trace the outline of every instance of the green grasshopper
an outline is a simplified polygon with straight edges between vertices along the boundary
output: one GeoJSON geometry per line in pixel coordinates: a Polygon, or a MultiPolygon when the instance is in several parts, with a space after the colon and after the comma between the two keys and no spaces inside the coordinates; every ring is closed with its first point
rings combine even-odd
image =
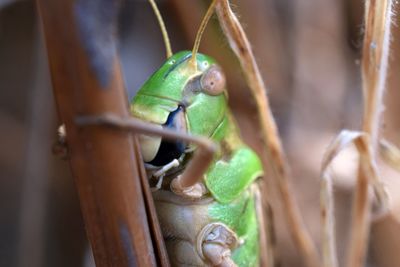
{"type": "Polygon", "coordinates": [[[187,166],[193,160],[193,155],[196,150],[196,145],[181,139],[166,139],[159,136],[139,135],[141,150],[150,181],[154,184],[153,196],[168,253],[172,266],[259,266],[259,227],[257,205],[261,205],[256,180],[263,172],[260,160],[256,153],[243,143],[236,123],[228,107],[225,77],[223,72],[214,59],[197,52],[202,32],[212,12],[216,1],[212,3],[200,27],[193,51],[184,51],[171,55],[165,28],[153,1],[150,1],[155,9],[166,41],[168,59],[143,85],[130,103],[131,114],[136,118],[156,125],[161,129],[167,129],[195,136],[207,137],[217,144],[217,149],[206,172],[199,175],[188,173],[187,166]]]}
{"type": "Polygon", "coordinates": [[[263,173],[261,161],[254,151],[247,146],[241,139],[238,128],[227,103],[226,79],[223,72],[214,59],[197,52],[203,31],[214,10],[216,0],[212,2],[200,26],[192,51],[183,51],[172,55],[165,27],[154,0],[149,0],[158,19],[164,38],[168,59],[142,86],[130,104],[132,118],[122,118],[107,114],[99,116],[80,117],[77,123],[82,125],[95,124],[103,124],[133,131],[137,133],[149,180],[153,190],[152,194],[171,265],[176,266],[200,266],[251,267],[260,265],[260,235],[262,228],[261,200],[257,180],[263,173]]]}

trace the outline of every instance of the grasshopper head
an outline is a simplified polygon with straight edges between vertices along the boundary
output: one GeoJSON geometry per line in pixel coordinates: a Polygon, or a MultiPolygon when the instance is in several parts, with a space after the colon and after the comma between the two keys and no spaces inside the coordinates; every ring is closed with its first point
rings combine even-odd
{"type": "MultiPolygon", "coordinates": [[[[167,128],[171,128],[191,134],[211,137],[224,118],[227,105],[225,86],[225,77],[221,69],[212,58],[201,54],[196,54],[197,68],[192,68],[189,63],[192,54],[188,51],[182,51],[170,57],[144,84],[133,99],[130,106],[131,114],[135,117],[167,128]]],[[[185,143],[165,141],[158,137],[146,137],[141,142],[145,161],[158,166],[164,165],[175,158],[179,158],[187,148],[185,143]]]]}

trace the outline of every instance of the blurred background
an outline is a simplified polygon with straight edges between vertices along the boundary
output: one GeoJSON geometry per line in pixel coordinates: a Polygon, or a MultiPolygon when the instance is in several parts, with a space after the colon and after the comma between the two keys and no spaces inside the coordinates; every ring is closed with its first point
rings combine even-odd
{"type": "MultiPolygon", "coordinates": [[[[239,17],[251,42],[264,79],[269,89],[268,93],[292,170],[291,186],[306,225],[316,243],[320,248],[319,189],[319,173],[322,156],[329,143],[341,129],[359,129],[361,124],[362,102],[360,67],[363,27],[363,0],[331,0],[232,0],[232,5],[239,17]]],[[[53,96],[45,49],[34,0],[0,0],[0,244],[0,266],[38,267],[43,266],[83,266],[88,260],[88,247],[78,201],[68,164],[51,153],[55,141],[58,122],[53,96]]],[[[132,97],[143,82],[165,60],[165,52],[157,22],[146,0],[126,0],[121,10],[119,34],[121,63],[123,67],[128,97],[132,97]]],[[[227,74],[231,107],[241,127],[245,140],[256,149],[259,141],[256,120],[256,110],[238,64],[214,18],[208,28],[199,50],[216,58],[227,74]]],[[[367,266],[400,267],[400,176],[383,163],[379,165],[391,197],[391,213],[373,222],[367,266]]],[[[157,1],[166,22],[174,51],[191,49],[198,26],[209,1],[195,0],[186,1],[172,0],[157,1]]],[[[357,158],[356,154],[350,148],[336,160],[334,183],[339,260],[342,264],[346,254],[352,196],[357,158]]],[[[383,137],[400,146],[400,54],[399,3],[393,21],[390,63],[382,129],[383,137]]],[[[277,253],[279,266],[302,266],[300,255],[291,240],[280,210],[280,204],[273,185],[269,185],[268,194],[272,200],[277,236],[277,253]]]]}

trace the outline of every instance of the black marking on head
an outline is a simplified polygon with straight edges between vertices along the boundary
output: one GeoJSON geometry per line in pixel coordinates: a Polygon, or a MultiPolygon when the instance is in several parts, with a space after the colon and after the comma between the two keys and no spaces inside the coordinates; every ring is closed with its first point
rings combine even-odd
{"type": "Polygon", "coordinates": [[[189,53],[188,54],[174,63],[174,64],[167,72],[164,76],[164,79],[166,79],[169,74],[178,67],[178,66],[192,57],[192,55],[193,54],[189,53]]]}
{"type": "MultiPolygon", "coordinates": [[[[181,141],[173,141],[162,139],[159,149],[154,159],[149,162],[147,162],[155,166],[161,166],[165,165],[169,163],[175,159],[179,159],[185,152],[186,147],[186,143],[181,141]]],[[[170,113],[166,122],[163,126],[166,128],[173,129],[178,131],[182,129],[177,129],[177,123],[176,119],[179,113],[181,116],[185,109],[183,106],[179,106],[176,110],[170,113]]]]}
{"type": "Polygon", "coordinates": [[[99,83],[102,88],[107,88],[111,77],[114,59],[117,53],[116,42],[117,20],[120,3],[120,1],[106,0],[77,0],[74,9],[78,30],[78,34],[88,58],[90,66],[92,69],[99,83]]]}

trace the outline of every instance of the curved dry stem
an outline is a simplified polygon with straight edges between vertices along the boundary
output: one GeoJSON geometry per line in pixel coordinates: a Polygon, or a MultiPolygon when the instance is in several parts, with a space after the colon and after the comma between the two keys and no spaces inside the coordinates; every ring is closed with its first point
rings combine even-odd
{"type": "MultiPolygon", "coordinates": [[[[379,141],[380,119],[381,114],[384,109],[383,98],[387,74],[390,43],[390,34],[392,9],[392,0],[368,0],[366,3],[366,10],[365,14],[366,32],[364,37],[362,67],[362,76],[364,100],[364,113],[362,130],[370,136],[371,149],[367,150],[365,158],[375,164],[375,160],[379,149],[379,141]]],[[[383,184],[378,175],[372,180],[378,199],[383,208],[387,207],[387,199],[383,184]]]]}
{"type": "MultiPolygon", "coordinates": [[[[387,74],[390,43],[390,39],[391,17],[392,13],[391,9],[392,5],[392,0],[370,0],[366,2],[366,11],[365,15],[366,25],[366,31],[364,39],[362,65],[362,76],[364,99],[363,131],[370,136],[371,149],[366,151],[368,154],[365,158],[375,164],[379,142],[380,116],[384,109],[383,98],[387,74]]],[[[378,175],[372,180],[378,199],[383,208],[387,207],[387,199],[383,184],[378,175]]]]}
{"type": "Polygon", "coordinates": [[[276,179],[282,199],[286,218],[288,222],[290,231],[304,258],[308,265],[315,267],[320,266],[317,252],[310,236],[306,230],[288,184],[288,168],[276,125],[268,101],[266,94],[266,88],[253,55],[250,44],[237,18],[230,8],[228,0],[221,0],[217,2],[216,11],[220,24],[229,42],[230,46],[238,58],[244,71],[245,77],[256,102],[259,113],[259,123],[261,126],[262,138],[267,151],[269,160],[271,161],[274,174],[273,177],[276,179]]]}
{"type": "Polygon", "coordinates": [[[364,109],[363,130],[371,135],[371,141],[375,152],[378,144],[378,140],[380,125],[380,116],[384,108],[382,99],[384,94],[386,81],[389,55],[391,19],[392,11],[391,12],[392,0],[366,0],[365,27],[365,34],[363,44],[362,71],[362,76],[364,99],[364,109]]]}
{"type": "MultiPolygon", "coordinates": [[[[370,220],[370,216],[371,205],[368,193],[368,184],[371,183],[376,186],[373,182],[379,180],[378,171],[375,161],[371,156],[372,147],[370,143],[369,137],[366,133],[362,132],[343,130],[332,143],[328,148],[322,163],[321,176],[321,208],[323,248],[323,257],[324,266],[337,266],[337,260],[334,223],[334,213],[332,189],[332,179],[329,170],[333,160],[344,149],[353,143],[356,147],[360,158],[360,165],[359,174],[357,180],[355,196],[353,207],[349,251],[348,266],[362,266],[368,242],[368,235],[370,220]]],[[[379,207],[387,206],[388,198],[384,187],[380,185],[374,188],[379,207]]]]}
{"type": "MultiPolygon", "coordinates": [[[[368,186],[365,182],[366,168],[369,166],[376,169],[375,159],[377,154],[379,140],[380,120],[380,115],[384,108],[382,99],[385,87],[387,73],[389,50],[392,7],[392,0],[367,0],[365,10],[365,22],[366,26],[363,46],[362,69],[362,77],[364,100],[364,112],[362,129],[370,138],[367,142],[365,151],[361,154],[358,184],[357,182],[356,204],[360,201],[365,201],[365,205],[361,205],[355,208],[353,216],[360,219],[359,226],[354,219],[352,226],[349,252],[347,262],[347,267],[361,267],[365,260],[367,246],[369,233],[370,216],[369,199],[367,194],[368,186]]],[[[369,181],[373,184],[378,197],[382,206],[387,206],[387,197],[381,181],[377,175],[369,181]]]]}
{"type": "Polygon", "coordinates": [[[213,157],[216,151],[216,145],[211,141],[204,137],[194,136],[168,129],[161,129],[150,123],[139,120],[132,117],[119,117],[112,114],[101,114],[97,116],[83,116],[76,119],[76,123],[79,125],[106,125],[112,127],[116,127],[120,129],[132,131],[138,133],[142,133],[150,135],[159,136],[163,137],[169,140],[180,140],[196,144],[198,149],[196,151],[192,159],[179,179],[180,185],[184,188],[190,188],[198,182],[202,180],[204,174],[207,170],[213,159],[213,157]]]}
{"type": "MultiPolygon", "coordinates": [[[[372,146],[370,144],[369,136],[363,132],[343,130],[329,146],[322,162],[321,175],[321,208],[322,228],[323,258],[324,266],[328,267],[337,266],[337,256],[336,251],[334,213],[332,189],[332,180],[330,172],[330,167],[333,161],[342,150],[352,144],[356,146],[360,159],[360,167],[355,192],[355,196],[353,206],[350,241],[350,249],[348,266],[356,266],[363,263],[365,252],[368,242],[368,235],[370,220],[370,215],[371,205],[368,193],[368,184],[375,180],[379,180],[377,167],[375,162],[371,155],[372,146]]],[[[375,188],[375,192],[381,192],[381,195],[376,194],[378,201],[387,200],[386,192],[383,187],[375,188]]]]}
{"type": "MultiPolygon", "coordinates": [[[[321,189],[320,193],[321,205],[322,236],[323,254],[323,266],[328,267],[338,267],[336,247],[335,227],[334,206],[334,198],[332,192],[332,176],[330,173],[330,169],[333,161],[340,153],[343,149],[354,143],[361,158],[368,149],[368,140],[365,134],[359,132],[343,130],[329,146],[322,162],[321,175],[321,189]]],[[[357,225],[360,232],[363,233],[368,230],[368,220],[364,217],[368,216],[369,205],[368,196],[368,182],[367,177],[377,176],[376,169],[372,166],[369,168],[365,168],[362,175],[359,176],[357,182],[356,195],[353,209],[354,213],[353,214],[352,225],[357,225]]],[[[358,232],[356,236],[358,239],[363,237],[358,232]]]]}

